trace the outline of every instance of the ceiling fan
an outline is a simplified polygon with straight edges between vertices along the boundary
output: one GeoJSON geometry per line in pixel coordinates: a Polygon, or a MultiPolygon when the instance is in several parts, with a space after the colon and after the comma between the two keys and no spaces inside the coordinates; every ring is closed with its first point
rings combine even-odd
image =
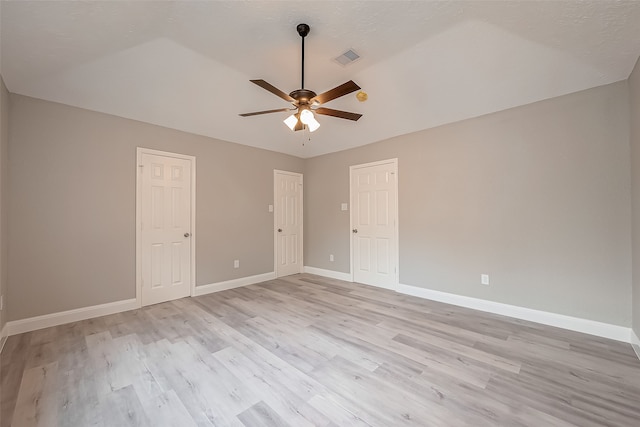
{"type": "Polygon", "coordinates": [[[303,23],[297,25],[297,31],[302,39],[302,69],[301,88],[295,90],[288,94],[280,90],[267,82],[263,80],[249,80],[253,83],[287,101],[292,103],[293,108],[285,108],[238,114],[243,117],[288,111],[297,111],[283,122],[293,131],[303,130],[307,126],[311,133],[321,126],[315,118],[313,113],[356,121],[363,115],[361,114],[337,110],[318,106],[353,92],[361,88],[351,80],[330,90],[318,95],[313,91],[305,88],[304,83],[304,39],[309,33],[310,29],[309,25],[303,23]]]}

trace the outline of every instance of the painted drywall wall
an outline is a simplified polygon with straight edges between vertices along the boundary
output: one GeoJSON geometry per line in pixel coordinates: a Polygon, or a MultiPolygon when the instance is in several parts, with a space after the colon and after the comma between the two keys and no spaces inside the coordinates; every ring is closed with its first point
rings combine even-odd
{"type": "Polygon", "coordinates": [[[9,312],[9,321],[127,299],[135,297],[135,207],[136,151],[137,146],[197,156],[196,203],[196,284],[204,285],[273,271],[273,214],[268,212],[268,205],[273,203],[273,169],[303,172],[303,160],[295,157],[225,142],[104,114],[11,94],[10,172],[9,247],[9,291],[12,302],[9,312]],[[240,269],[233,269],[233,259],[240,259],[240,269]]]}
{"type": "Polygon", "coordinates": [[[399,163],[399,227],[400,283],[630,327],[631,251],[628,91],[625,81],[383,141],[363,147],[309,159],[305,166],[305,265],[349,273],[349,213],[340,211],[340,204],[349,200],[349,166],[396,157],[399,163]],[[490,286],[480,285],[480,276],[490,274],[490,286]],[[334,254],[335,262],[329,262],[329,254],[334,254]]]}
{"type": "Polygon", "coordinates": [[[4,295],[4,308],[0,313],[0,332],[8,319],[7,313],[8,313],[7,305],[9,304],[8,293],[7,259],[8,249],[8,220],[8,156],[9,134],[9,93],[0,75],[0,295],[4,295]]]}
{"type": "Polygon", "coordinates": [[[632,179],[631,183],[632,203],[632,235],[633,245],[632,254],[633,258],[632,313],[633,320],[632,326],[636,336],[640,336],[640,59],[639,59],[628,80],[630,105],[630,134],[631,156],[631,173],[632,179]]]}

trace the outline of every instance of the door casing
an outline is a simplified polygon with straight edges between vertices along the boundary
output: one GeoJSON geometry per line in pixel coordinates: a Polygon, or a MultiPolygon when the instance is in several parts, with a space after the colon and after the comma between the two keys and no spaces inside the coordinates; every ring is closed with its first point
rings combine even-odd
{"type": "Polygon", "coordinates": [[[353,200],[354,191],[353,184],[353,178],[354,170],[364,168],[389,164],[392,168],[392,170],[395,175],[395,196],[394,205],[395,209],[394,240],[395,253],[392,255],[395,263],[395,271],[393,289],[397,289],[399,282],[400,267],[399,266],[399,213],[398,172],[398,158],[394,158],[385,160],[350,166],[349,173],[349,199],[351,204],[350,215],[349,239],[350,245],[350,261],[351,281],[353,282],[355,278],[354,257],[354,247],[352,231],[354,227],[353,217],[354,213],[353,200]]]}
{"type": "Polygon", "coordinates": [[[141,241],[142,207],[141,192],[142,194],[142,180],[141,171],[143,154],[147,154],[189,160],[191,163],[191,204],[190,208],[191,212],[191,225],[190,248],[191,255],[190,264],[190,295],[195,296],[196,272],[196,221],[196,157],[182,154],[162,151],[140,147],[137,147],[136,164],[136,289],[135,293],[136,303],[137,307],[142,307],[142,267],[141,262],[142,258],[141,253],[142,248],[141,241]]]}
{"type": "Polygon", "coordinates": [[[273,180],[274,190],[274,220],[273,222],[274,226],[273,230],[274,232],[273,236],[274,244],[274,274],[277,279],[278,275],[278,240],[277,221],[278,209],[281,208],[277,199],[277,175],[281,174],[299,177],[301,185],[300,194],[300,201],[299,218],[300,224],[299,257],[300,263],[298,272],[302,274],[304,267],[303,268],[304,260],[304,239],[303,235],[304,227],[304,179],[303,174],[299,173],[280,170],[274,170],[273,180]]]}

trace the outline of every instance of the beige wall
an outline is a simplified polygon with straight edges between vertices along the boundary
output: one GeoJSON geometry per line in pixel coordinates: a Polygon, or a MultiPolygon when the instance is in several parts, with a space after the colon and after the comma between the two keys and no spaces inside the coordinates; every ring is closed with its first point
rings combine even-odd
{"type": "Polygon", "coordinates": [[[349,198],[348,166],[394,157],[399,157],[400,241],[400,283],[627,326],[631,325],[631,242],[628,87],[635,83],[622,82],[376,143],[368,146],[305,160],[22,96],[11,95],[10,173],[9,292],[9,319],[14,320],[135,297],[135,150],[139,146],[197,156],[197,285],[201,285],[273,271],[272,215],[265,209],[273,200],[272,175],[273,168],[305,173],[305,265],[343,272],[349,272],[349,213],[339,209],[349,198]],[[479,285],[479,274],[491,274],[491,286],[479,285]],[[241,260],[241,269],[232,269],[233,258],[241,260]]]}
{"type": "Polygon", "coordinates": [[[10,146],[11,156],[10,191],[9,276],[11,303],[9,318],[13,320],[132,298],[135,294],[135,190],[137,146],[192,155],[197,157],[196,218],[196,282],[201,285],[273,271],[273,214],[266,209],[273,201],[273,169],[303,172],[303,159],[185,133],[121,118],[12,94],[10,146]],[[240,269],[233,269],[233,259],[240,259],[240,269]]]}
{"type": "Polygon", "coordinates": [[[633,261],[633,276],[632,299],[633,329],[636,335],[640,337],[640,58],[629,78],[630,111],[631,172],[632,176],[631,186],[632,192],[632,217],[633,261]]]}
{"type": "Polygon", "coordinates": [[[0,75],[0,294],[5,296],[5,309],[0,312],[0,331],[3,328],[7,320],[8,309],[6,308],[9,303],[8,294],[7,258],[8,240],[7,236],[8,202],[8,156],[9,134],[9,94],[0,75]]]}
{"type": "Polygon", "coordinates": [[[305,265],[349,273],[349,214],[340,211],[340,203],[349,201],[348,169],[350,165],[397,157],[399,162],[399,217],[400,283],[630,327],[631,258],[630,215],[629,127],[627,82],[609,85],[481,117],[391,139],[367,146],[309,159],[305,166],[305,265]],[[482,272],[490,275],[491,286],[479,285],[482,272]],[[335,262],[329,262],[329,253],[335,254],[335,262]]]}

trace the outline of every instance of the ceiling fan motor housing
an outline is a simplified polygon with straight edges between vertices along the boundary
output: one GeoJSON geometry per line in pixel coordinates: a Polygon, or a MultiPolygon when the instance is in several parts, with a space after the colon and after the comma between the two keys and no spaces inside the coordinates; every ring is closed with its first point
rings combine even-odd
{"type": "Polygon", "coordinates": [[[306,89],[299,89],[292,91],[289,95],[296,101],[296,105],[301,106],[309,105],[311,104],[310,100],[316,96],[316,92],[306,89]]]}

